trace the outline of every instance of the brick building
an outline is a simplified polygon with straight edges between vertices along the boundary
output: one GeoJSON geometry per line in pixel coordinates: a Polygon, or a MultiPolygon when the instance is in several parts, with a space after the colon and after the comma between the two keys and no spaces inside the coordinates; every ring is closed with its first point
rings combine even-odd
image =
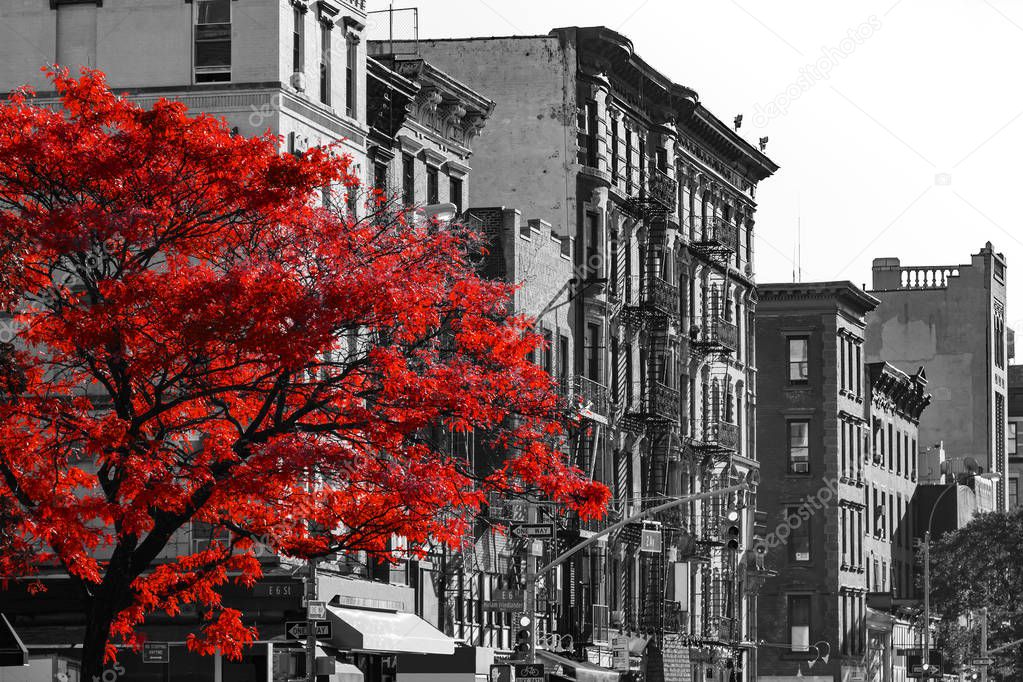
{"type": "MultiPolygon", "coordinates": [[[[576,464],[610,486],[614,496],[609,522],[675,496],[722,487],[758,469],[752,420],[756,403],[751,321],[755,304],[752,251],[756,186],[778,167],[704,107],[693,89],[673,82],[643,60],[626,37],[604,27],[555,29],[549,35],[417,41],[420,57],[499,103],[485,135],[474,145],[473,190],[478,203],[515,206],[550,220],[554,234],[574,239],[570,336],[554,338],[554,355],[572,363],[566,372],[590,405],[590,427],[575,450],[576,464]]],[[[617,632],[628,639],[634,658],[629,668],[646,673],[648,680],[754,679],[755,623],[752,593],[756,583],[745,562],[756,496],[693,505],[600,541],[562,569],[547,593],[547,620],[557,634],[573,636],[574,655],[610,668],[610,637],[617,632]],[[722,547],[719,523],[728,507],[741,513],[742,545],[738,551],[722,547]],[[644,547],[642,537],[662,539],[644,547]]],[[[603,526],[563,519],[566,543],[593,533],[603,526]]],[[[370,44],[370,53],[380,60],[411,47],[398,40],[370,44]]]]}
{"type": "Polygon", "coordinates": [[[1020,505],[1020,482],[1023,475],[1023,365],[1010,365],[1008,369],[1008,422],[1007,426],[1008,458],[1007,507],[1011,510],[1020,505]]]}
{"type": "Polygon", "coordinates": [[[837,682],[858,674],[869,680],[890,680],[889,671],[905,664],[895,651],[914,635],[890,604],[891,599],[912,597],[912,515],[910,511],[918,466],[917,423],[929,402],[923,370],[909,376],[887,363],[865,363],[866,315],[878,305],[877,299],[848,282],[760,284],[756,336],[760,371],[757,425],[762,476],[757,506],[766,516],[767,532],[763,550],[764,569],[774,573],[760,592],[759,680],[782,682],[801,676],[809,680],[837,682]],[[881,593],[889,597],[885,610],[870,607],[882,605],[881,593]]]}

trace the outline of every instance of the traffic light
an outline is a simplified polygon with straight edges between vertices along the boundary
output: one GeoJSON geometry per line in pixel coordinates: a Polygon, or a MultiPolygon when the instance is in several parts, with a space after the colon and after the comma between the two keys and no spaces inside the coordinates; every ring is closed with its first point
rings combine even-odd
{"type": "Polygon", "coordinates": [[[727,549],[738,550],[741,543],[741,512],[737,509],[728,509],[721,520],[720,532],[721,540],[727,549]]]}
{"type": "Polygon", "coordinates": [[[529,661],[533,661],[534,651],[534,634],[533,625],[530,617],[526,615],[522,615],[519,622],[521,627],[517,630],[515,643],[513,649],[513,658],[518,660],[525,659],[529,661]]]}

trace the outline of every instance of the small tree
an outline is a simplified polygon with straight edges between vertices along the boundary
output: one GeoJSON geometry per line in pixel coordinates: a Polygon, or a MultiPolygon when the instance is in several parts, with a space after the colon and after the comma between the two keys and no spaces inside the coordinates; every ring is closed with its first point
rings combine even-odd
{"type": "Polygon", "coordinates": [[[509,314],[510,286],[477,277],[471,255],[481,249],[480,236],[456,226],[439,229],[408,212],[380,210],[361,222],[343,211],[318,207],[322,187],[341,184],[351,193],[360,187],[347,158],[316,148],[298,158],[278,153],[279,138],[234,136],[223,121],[205,115],[189,116],[183,104],[161,100],[147,111],[110,92],[101,73],[84,69],[80,78],[50,69],[64,110],[35,105],[30,90],[17,91],[0,110],[0,273],[4,305],[20,327],[18,347],[6,349],[0,393],[0,521],[4,522],[0,575],[29,578],[51,568],[65,570],[82,592],[86,619],[82,673],[89,680],[115,655],[114,640],[138,647],[145,615],[196,603],[205,615],[205,626],[187,641],[191,650],[237,657],[256,634],[236,610],[223,607],[217,590],[230,579],[251,586],[261,574],[252,543],[257,538],[284,555],[302,558],[359,549],[387,559],[389,537],[401,534],[415,553],[433,541],[454,543],[464,534],[488,491],[537,491],[590,516],[602,513],[609,492],[566,463],[562,453],[562,421],[549,376],[525,358],[540,342],[525,319],[509,314]],[[481,473],[423,435],[435,427],[474,433],[503,456],[481,473]],[[230,537],[188,556],[161,557],[171,538],[194,522],[206,523],[230,537]]]}
{"type": "MultiPolygon", "coordinates": [[[[979,514],[962,528],[946,534],[933,543],[931,551],[931,587],[932,609],[943,616],[941,635],[949,653],[958,660],[964,661],[979,656],[979,629],[975,624],[963,626],[959,621],[960,616],[988,609],[989,635],[989,649],[1023,638],[1023,612],[1018,599],[1023,591],[1023,508],[1018,507],[1008,513],[996,512],[979,514]]],[[[998,667],[993,671],[1005,680],[1017,680],[1023,676],[1023,657],[1018,647],[997,655],[998,667]]]]}

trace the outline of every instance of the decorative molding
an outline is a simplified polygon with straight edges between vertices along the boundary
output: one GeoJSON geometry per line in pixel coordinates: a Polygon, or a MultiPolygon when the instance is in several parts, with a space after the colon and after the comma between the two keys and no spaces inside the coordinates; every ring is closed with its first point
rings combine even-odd
{"type": "Polygon", "coordinates": [[[422,151],[423,158],[426,164],[432,166],[439,168],[448,160],[446,155],[432,148],[424,147],[422,151]]]}
{"type": "Polygon", "coordinates": [[[419,153],[424,147],[424,143],[414,138],[407,134],[403,133],[398,135],[397,138],[402,148],[403,152],[415,155],[419,153]]]}
{"type": "Polygon", "coordinates": [[[470,173],[471,167],[458,161],[452,159],[448,159],[442,164],[441,168],[446,171],[451,175],[455,177],[465,177],[470,173]]]}

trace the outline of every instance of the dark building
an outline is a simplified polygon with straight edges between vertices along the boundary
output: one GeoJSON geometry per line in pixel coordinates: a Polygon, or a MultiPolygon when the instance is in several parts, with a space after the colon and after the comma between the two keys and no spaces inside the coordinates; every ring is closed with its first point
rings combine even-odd
{"type": "Polygon", "coordinates": [[[766,516],[767,531],[762,549],[765,570],[773,573],[760,592],[760,681],[781,682],[801,676],[815,680],[877,679],[871,673],[906,665],[895,652],[910,636],[908,625],[893,613],[876,611],[868,606],[868,593],[912,594],[912,536],[910,503],[916,483],[918,418],[929,401],[922,371],[910,376],[886,363],[864,363],[865,316],[878,305],[877,299],[848,282],[760,284],[756,334],[759,374],[757,425],[762,477],[757,506],[766,516]]]}

